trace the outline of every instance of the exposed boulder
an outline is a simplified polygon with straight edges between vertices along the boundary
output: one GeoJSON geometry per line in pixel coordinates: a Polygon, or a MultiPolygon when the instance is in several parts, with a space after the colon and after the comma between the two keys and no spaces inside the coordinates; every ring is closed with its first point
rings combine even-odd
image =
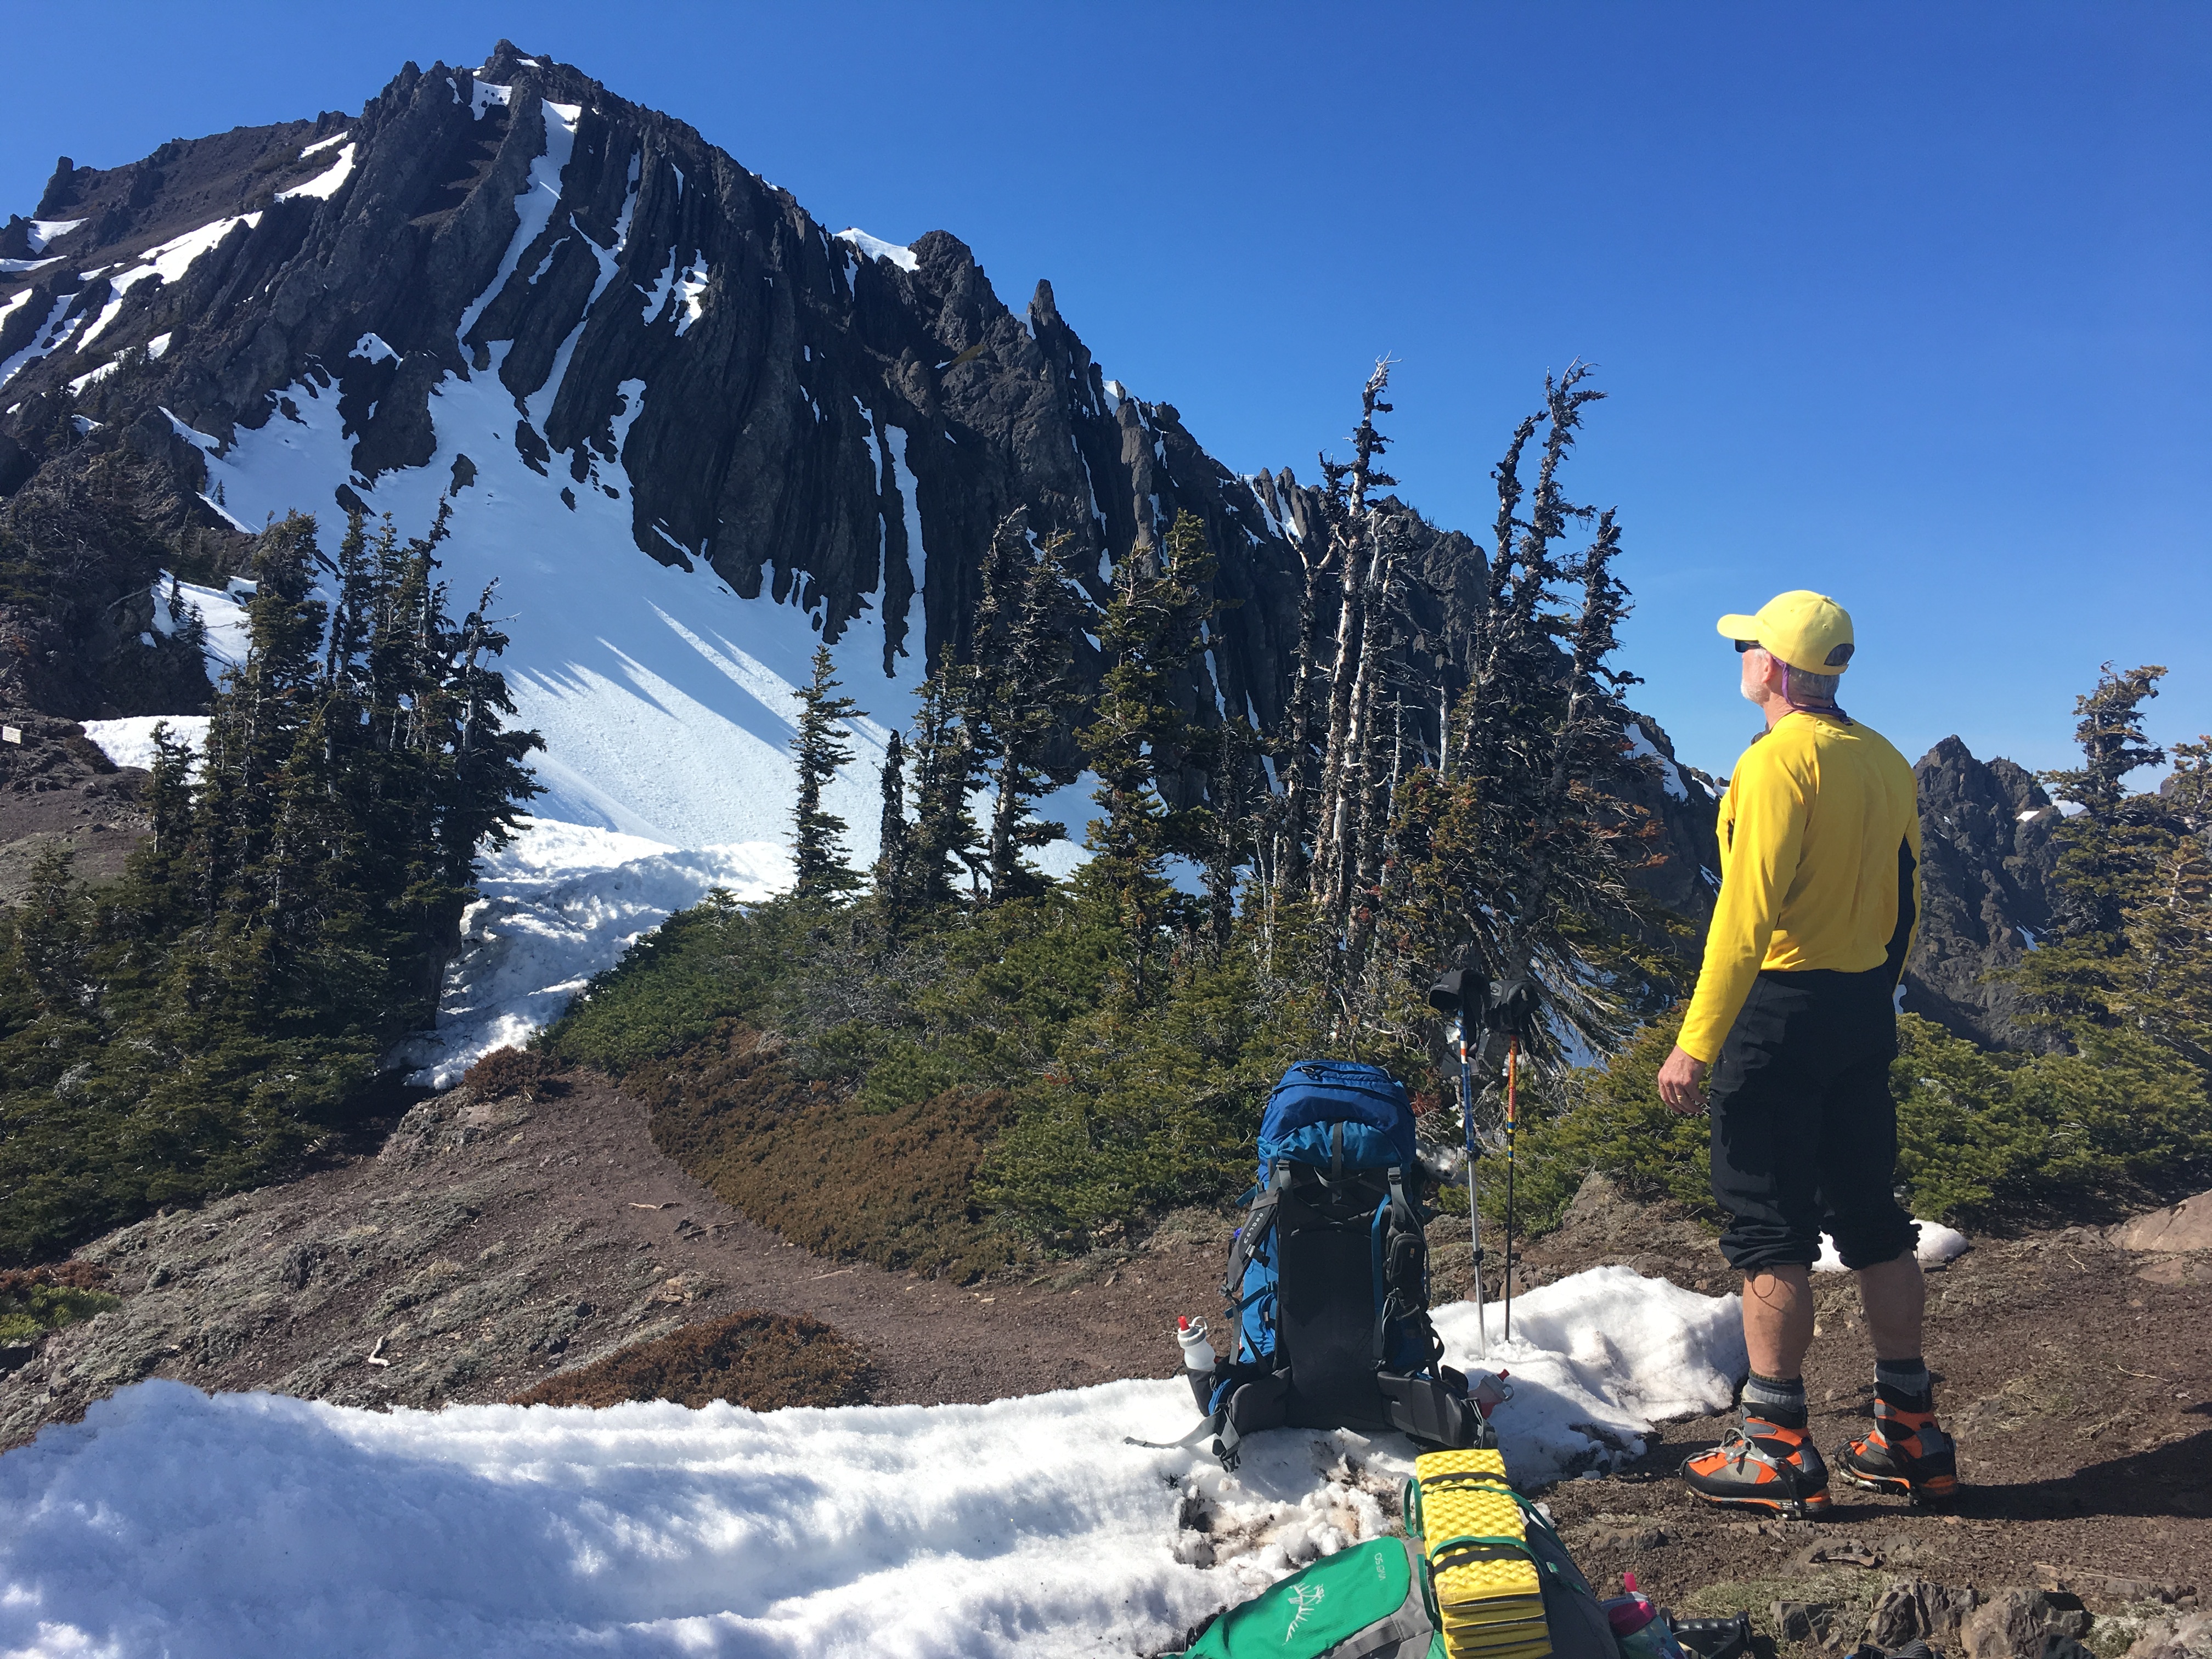
{"type": "Polygon", "coordinates": [[[2204,1193],[2168,1207],[2142,1214],[2112,1230],[2112,1241],[2124,1249],[2150,1252],[2212,1252],[2212,1192],[2204,1193]]]}

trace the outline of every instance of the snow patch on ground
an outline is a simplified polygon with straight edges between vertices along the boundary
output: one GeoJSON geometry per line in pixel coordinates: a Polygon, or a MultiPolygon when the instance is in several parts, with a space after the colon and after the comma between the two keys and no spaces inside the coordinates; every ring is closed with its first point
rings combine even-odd
{"type": "MultiPolygon", "coordinates": [[[[1966,1235],[1942,1224],[1921,1220],[1915,1222],[1920,1231],[1916,1256],[1923,1266],[1939,1266],[1952,1261],[1972,1247],[1966,1235]]],[[[1821,1252],[1813,1267],[1815,1272],[1847,1272],[1831,1235],[1822,1234],[1821,1252]]]]}
{"type": "Polygon", "coordinates": [[[342,131],[303,148],[300,154],[301,159],[334,145],[345,142],[350,135],[349,130],[342,131]]]}
{"type": "MultiPolygon", "coordinates": [[[[572,153],[581,107],[544,100],[541,105],[546,148],[532,163],[522,191],[513,201],[520,222],[495,274],[488,287],[464,310],[456,331],[457,340],[465,342],[481,313],[504,288],[525,252],[544,229],[559,202],[562,178],[572,153]]],[[[509,88],[490,87],[481,82],[476,83],[476,114],[480,119],[487,93],[500,94],[490,101],[506,104],[509,88]]]]}
{"type": "Polygon", "coordinates": [[[413,1069],[411,1080],[437,1088],[450,1087],[477,1059],[499,1047],[519,1046],[559,1015],[591,975],[615,966],[629,946],[678,910],[695,905],[719,887],[741,901],[762,899],[791,884],[790,857],[782,844],[762,841],[681,852],[641,837],[584,826],[532,818],[510,847],[480,858],[477,900],[461,921],[462,953],[447,969],[435,1031],[404,1044],[393,1058],[413,1069]]]}
{"type": "Polygon", "coordinates": [[[196,260],[217,248],[235,226],[242,224],[249,228],[257,228],[262,216],[258,211],[202,226],[147,251],[132,267],[107,276],[111,295],[100,314],[76,346],[80,352],[100,337],[118,317],[130,290],[150,277],[166,284],[176,283],[196,260]]]}
{"type": "MultiPolygon", "coordinates": [[[[1390,1529],[1385,1499],[1409,1468],[1412,1447],[1396,1437],[1283,1429],[1251,1437],[1234,1476],[1201,1453],[1138,1449],[1122,1438],[1171,1439],[1194,1416],[1182,1382],[1127,1381],[977,1405],[750,1411],[637,1403],[605,1410],[494,1406],[372,1413],[264,1395],[208,1396],[166,1379],[135,1384],[0,1460],[0,1651],[238,1659],[280,1655],[521,1656],[1043,1656],[1159,1652],[1194,1624],[1317,1556],[1390,1529]],[[1212,1565],[1188,1565],[1197,1534],[1177,1534],[1177,1510],[1192,1503],[1207,1513],[1212,1565]]],[[[1647,1431],[1652,1404],[1727,1398],[1714,1379],[1741,1354],[1715,1335],[1736,1325],[1735,1306],[1606,1267],[1517,1298],[1511,1399],[1497,1414],[1509,1470],[1530,1486],[1647,1431]]],[[[1473,1310],[1449,1308],[1443,1319],[1464,1332],[1473,1310]]]]}
{"type": "Polygon", "coordinates": [[[87,222],[83,219],[45,221],[27,221],[27,239],[30,250],[34,253],[43,252],[51,242],[70,234],[87,222]]]}
{"type": "MultiPolygon", "coordinates": [[[[66,314],[77,295],[67,295],[55,298],[43,323],[34,331],[29,342],[0,363],[0,386],[4,385],[23,369],[65,344],[85,319],[82,315],[70,319],[66,314]]],[[[26,289],[7,308],[11,311],[29,300],[37,289],[26,289]]]]}
{"type": "Polygon", "coordinates": [[[854,227],[836,234],[836,239],[848,243],[869,258],[887,258],[902,270],[910,272],[918,270],[918,258],[907,246],[889,243],[854,227]]]}
{"type": "Polygon", "coordinates": [[[173,738],[181,739],[197,755],[204,746],[210,721],[208,715],[142,716],[85,721],[81,724],[87,737],[100,749],[111,763],[119,767],[135,767],[151,770],[155,754],[153,736],[155,727],[166,724],[173,738]]]}
{"type": "Polygon", "coordinates": [[[1477,1346],[1478,1325],[1473,1304],[1458,1302],[1435,1310],[1434,1322],[1447,1347],[1447,1362],[1466,1371],[1506,1370],[1516,1395],[1492,1416],[1516,1480],[1527,1486],[1610,1469],[1639,1456],[1653,1423],[1726,1410],[1748,1368],[1737,1297],[1710,1297],[1618,1265],[1594,1268],[1515,1297],[1512,1341],[1504,1340],[1503,1304],[1487,1304],[1480,1328],[1488,1338],[1486,1358],[1477,1346]]]}

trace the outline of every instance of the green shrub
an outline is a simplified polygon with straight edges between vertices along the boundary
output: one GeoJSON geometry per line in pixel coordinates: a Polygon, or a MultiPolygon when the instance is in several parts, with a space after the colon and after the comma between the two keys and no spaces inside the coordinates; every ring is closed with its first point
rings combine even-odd
{"type": "MultiPolygon", "coordinates": [[[[1899,1054],[1891,1071],[1899,1121],[1900,1198],[1918,1217],[1971,1225],[2009,1224],[2118,1211],[2198,1189],[2212,1172],[2212,1114],[2201,1075],[2170,1051],[2124,1030],[2090,1033],[2081,1054],[2027,1056],[1986,1052],[1910,1013],[1899,1020],[1899,1054]]],[[[1677,1117],[1659,1101],[1655,1078],[1679,1030],[1680,1009],[1645,1028],[1603,1068],[1585,1068],[1565,1079],[1559,1115],[1524,1129],[1518,1163],[1518,1211],[1533,1229],[1553,1223],[1586,1172],[1595,1169],[1718,1222],[1707,1186],[1708,1129],[1705,1116],[1677,1117]]],[[[1494,1160],[1483,1166],[1485,1212],[1503,1206],[1502,1173],[1494,1160]]]]}
{"type": "Polygon", "coordinates": [[[0,1269],[0,1344],[20,1344],[121,1304],[122,1298],[99,1288],[108,1279],[106,1270],[92,1264],[67,1262],[23,1269],[0,1269]]]}
{"type": "Polygon", "coordinates": [[[558,1061],[591,1066],[618,1077],[649,1060],[672,1054],[703,1037],[722,1019],[744,1016],[758,1005],[778,969],[773,948],[788,930],[780,926],[787,907],[771,903],[747,910],[719,888],[697,906],[675,914],[629,949],[617,967],[592,978],[561,1018],[538,1038],[536,1046],[558,1061]]]}
{"type": "Polygon", "coordinates": [[[848,1091],[804,1075],[781,1048],[737,1022],[728,1022],[678,1058],[641,1065],[625,1086],[652,1109],[651,1132],[658,1146],[726,1203],[815,1255],[865,1259],[889,1269],[938,1272],[963,1281],[1009,1264],[1017,1250],[975,1194],[975,1174],[988,1146],[1009,1115],[1009,1101],[1002,1092],[956,1089],[891,1110],[870,1110],[848,1091]]]}
{"type": "MultiPolygon", "coordinates": [[[[1534,1233],[1555,1225],[1587,1173],[1595,1170],[1620,1180],[1632,1191],[1670,1199],[1700,1218],[1718,1220],[1709,1188],[1708,1127],[1704,1115],[1681,1116],[1668,1109],[1657,1093],[1656,1072],[1673,1047],[1685,1009],[1679,1006],[1641,1030],[1603,1066],[1577,1068],[1549,1090],[1538,1091],[1517,1137],[1514,1200],[1522,1224],[1534,1233]]],[[[1491,1157],[1478,1170],[1478,1192],[1486,1216],[1502,1221],[1506,1195],[1502,1165],[1491,1157]]]]}

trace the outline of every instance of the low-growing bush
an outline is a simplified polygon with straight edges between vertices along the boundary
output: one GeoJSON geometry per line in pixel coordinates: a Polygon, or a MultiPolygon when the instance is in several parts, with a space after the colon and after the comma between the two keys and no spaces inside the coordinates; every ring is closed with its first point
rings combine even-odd
{"type": "MultiPolygon", "coordinates": [[[[1899,1020],[1899,1052],[1891,1073],[1898,1108],[1899,1197],[1918,1217],[1968,1225],[2012,1224],[2117,1212],[2199,1189],[2212,1172],[2212,1115],[2201,1076],[2172,1053],[2124,1030],[2089,1033],[2081,1054],[2027,1055],[1986,1051],[1909,1013],[1899,1020]]],[[[1603,1068],[1585,1068],[1567,1079],[1558,1115],[1528,1125],[1518,1152],[1518,1210],[1534,1230],[1555,1222],[1585,1172],[1596,1169],[1647,1192],[1663,1194],[1710,1220],[1720,1218],[1707,1187],[1708,1120],[1672,1115],[1659,1099],[1655,1077],[1680,1027],[1680,1009],[1644,1029],[1603,1068]]],[[[1504,1202],[1495,1164],[1485,1165],[1484,1210],[1504,1202]]]]}
{"type": "Polygon", "coordinates": [[[696,1409],[718,1401],[762,1412],[802,1406],[829,1407],[866,1403],[871,1368],[861,1351],[835,1329],[810,1317],[750,1310],[687,1327],[659,1339],[633,1345],[585,1366],[553,1376],[512,1401],[516,1404],[604,1407],[630,1401],[668,1401],[696,1409]]]}
{"type": "Polygon", "coordinates": [[[953,1089],[888,1110],[871,1110],[842,1086],[803,1075],[783,1048],[737,1022],[727,1022],[677,1058],[641,1065],[626,1080],[626,1088],[651,1109],[654,1144],[724,1200],[789,1241],[817,1255],[863,1259],[888,1268],[935,1271],[963,1281],[1010,1263],[1018,1254],[1015,1243],[975,1198],[977,1167],[1012,1110],[1003,1091],[953,1089]]]}
{"type": "Polygon", "coordinates": [[[106,1270],[94,1264],[70,1261],[21,1269],[0,1269],[0,1344],[31,1341],[41,1334],[79,1322],[120,1304],[122,1298],[100,1288],[109,1279],[106,1270]]]}
{"type": "Polygon", "coordinates": [[[557,1063],[546,1054],[510,1047],[490,1051],[465,1073],[462,1081],[477,1100],[493,1101],[513,1097],[526,1101],[565,1092],[567,1085],[557,1076],[557,1063]]]}

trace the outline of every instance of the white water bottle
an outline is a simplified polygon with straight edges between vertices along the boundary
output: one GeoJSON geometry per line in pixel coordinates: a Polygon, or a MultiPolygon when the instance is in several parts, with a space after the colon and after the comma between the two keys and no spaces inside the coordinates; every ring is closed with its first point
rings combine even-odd
{"type": "Polygon", "coordinates": [[[1186,1376],[1200,1411],[1206,1410],[1212,1388],[1212,1376],[1217,1357],[1210,1341],[1205,1320],[1179,1316],[1176,1335],[1182,1353],[1186,1376]]]}
{"type": "Polygon", "coordinates": [[[1217,1356],[1210,1342],[1208,1330],[1204,1319],[1179,1316],[1176,1336],[1182,1353],[1184,1368],[1188,1370],[1212,1371],[1216,1363],[1217,1356]]]}

